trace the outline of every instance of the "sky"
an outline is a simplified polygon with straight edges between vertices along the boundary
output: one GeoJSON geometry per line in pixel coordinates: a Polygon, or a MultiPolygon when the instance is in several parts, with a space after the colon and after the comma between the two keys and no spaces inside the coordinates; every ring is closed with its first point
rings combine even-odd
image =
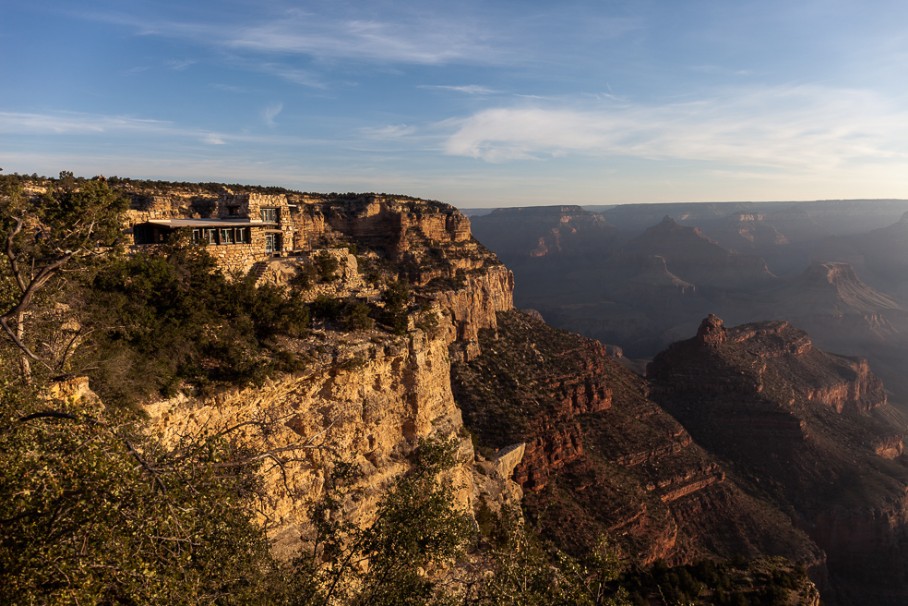
{"type": "Polygon", "coordinates": [[[311,192],[386,192],[435,199],[466,207],[690,201],[908,198],[908,4],[902,0],[464,0],[452,1],[127,0],[0,0],[0,166],[7,172],[54,176],[64,169],[82,175],[275,185],[311,192]]]}

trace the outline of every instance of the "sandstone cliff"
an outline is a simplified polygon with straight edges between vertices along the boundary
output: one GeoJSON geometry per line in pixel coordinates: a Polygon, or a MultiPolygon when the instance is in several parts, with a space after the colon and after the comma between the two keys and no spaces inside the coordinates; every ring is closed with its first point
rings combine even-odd
{"type": "MultiPolygon", "coordinates": [[[[458,444],[458,466],[450,473],[456,489],[458,507],[471,511],[481,503],[494,511],[505,505],[513,507],[519,503],[521,489],[509,478],[522,457],[523,447],[477,455],[451,393],[451,359],[473,359],[480,354],[478,332],[497,328],[497,313],[512,308],[513,277],[510,271],[471,237],[468,220],[452,207],[438,203],[380,196],[340,196],[282,195],[277,200],[289,208],[298,249],[292,256],[272,259],[260,265],[259,278],[289,288],[306,302],[319,299],[377,301],[386,285],[401,277],[410,283],[409,320],[404,335],[394,335],[379,329],[339,330],[319,328],[287,344],[288,351],[304,360],[304,372],[272,377],[262,386],[232,390],[205,398],[183,396],[145,406],[155,431],[176,442],[182,435],[233,428],[246,446],[266,457],[263,471],[268,497],[259,511],[279,553],[288,557],[307,538],[309,505],[324,492],[327,479],[338,462],[351,464],[354,471],[346,517],[357,525],[370,522],[383,491],[410,466],[408,457],[423,438],[454,439],[458,444]],[[322,275],[313,273],[321,263],[322,275]]],[[[167,197],[150,197],[149,208],[169,216],[205,206],[200,200],[223,205],[225,197],[187,197],[174,192],[167,197]]]]}
{"type": "Polygon", "coordinates": [[[355,471],[348,514],[351,522],[366,523],[374,513],[376,504],[393,479],[408,468],[407,458],[422,437],[451,438],[458,440],[458,465],[452,472],[459,507],[470,511],[480,497],[495,504],[520,497],[517,488],[491,477],[476,464],[473,449],[451,395],[447,343],[417,330],[404,337],[374,334],[313,334],[307,370],[296,375],[275,377],[262,386],[233,391],[198,400],[179,398],[147,405],[153,430],[176,441],[181,434],[190,434],[206,428],[215,432],[241,424],[243,441],[255,451],[275,453],[264,467],[268,501],[261,504],[261,515],[280,553],[290,554],[307,532],[307,506],[321,495],[327,476],[338,461],[352,464],[355,471]]]}

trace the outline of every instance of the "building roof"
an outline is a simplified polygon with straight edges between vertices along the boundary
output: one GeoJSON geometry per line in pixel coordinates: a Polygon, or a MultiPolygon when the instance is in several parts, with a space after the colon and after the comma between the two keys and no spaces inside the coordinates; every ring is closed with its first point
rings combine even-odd
{"type": "Polygon", "coordinates": [[[171,219],[150,219],[147,223],[160,226],[174,228],[197,228],[212,227],[216,228],[237,227],[246,227],[250,226],[261,227],[270,227],[278,225],[277,223],[258,220],[251,220],[247,218],[232,219],[186,219],[175,218],[171,219]]]}

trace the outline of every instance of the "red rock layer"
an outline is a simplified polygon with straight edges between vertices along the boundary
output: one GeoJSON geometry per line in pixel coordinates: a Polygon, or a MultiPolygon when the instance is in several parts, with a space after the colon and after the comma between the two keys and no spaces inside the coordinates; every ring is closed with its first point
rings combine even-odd
{"type": "Polygon", "coordinates": [[[679,564],[707,557],[784,555],[812,566],[821,566],[822,554],[806,536],[794,529],[784,515],[742,492],[718,463],[694,443],[687,431],[646,396],[646,382],[607,357],[600,343],[549,327],[540,320],[518,312],[499,313],[497,336],[489,331],[480,333],[482,356],[468,363],[455,364],[452,377],[456,401],[464,412],[465,423],[481,446],[496,449],[514,442],[526,442],[526,453],[513,477],[525,487],[525,510],[532,521],[564,548],[577,554],[592,546],[602,533],[610,535],[633,561],[645,566],[660,559],[679,564]]]}
{"type": "Polygon", "coordinates": [[[767,495],[826,551],[834,592],[827,590],[825,598],[844,604],[908,604],[908,465],[902,455],[905,424],[886,402],[884,387],[865,361],[827,354],[813,347],[807,335],[783,321],[725,328],[717,317],[706,318],[697,337],[673,345],[654,359],[648,369],[654,399],[680,420],[698,442],[733,467],[753,494],[767,495]]]}

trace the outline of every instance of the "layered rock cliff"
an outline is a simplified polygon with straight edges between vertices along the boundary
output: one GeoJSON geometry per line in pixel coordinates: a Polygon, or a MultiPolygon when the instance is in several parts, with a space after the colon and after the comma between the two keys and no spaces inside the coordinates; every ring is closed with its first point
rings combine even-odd
{"type": "MultiPolygon", "coordinates": [[[[458,443],[457,466],[450,475],[456,489],[456,506],[469,512],[481,504],[493,510],[518,506],[521,490],[510,478],[523,453],[522,448],[476,454],[451,393],[451,359],[471,360],[480,354],[478,332],[497,328],[497,313],[512,308],[513,275],[471,236],[469,220],[449,205],[398,197],[272,194],[268,201],[289,211],[295,246],[292,254],[262,262],[257,277],[289,289],[303,301],[363,302],[381,308],[384,289],[399,279],[409,284],[409,297],[402,304],[408,317],[400,336],[377,327],[344,331],[328,325],[286,344],[288,354],[302,358],[304,371],[270,378],[264,385],[233,390],[204,398],[182,396],[146,406],[153,430],[176,442],[181,435],[230,429],[244,444],[265,457],[263,474],[268,496],[259,511],[279,553],[289,556],[307,538],[309,505],[321,496],[338,462],[353,466],[346,517],[356,524],[368,524],[385,489],[409,467],[409,457],[422,438],[453,439],[458,443]]],[[[167,217],[215,212],[235,195],[176,192],[165,195],[137,194],[133,214],[142,219],[147,212],[167,217]]]]}
{"type": "Polygon", "coordinates": [[[701,559],[771,554],[786,556],[822,571],[822,553],[777,510],[738,488],[722,465],[695,444],[685,429],[648,398],[645,381],[607,357],[600,343],[552,328],[536,318],[517,312],[499,313],[499,331],[481,331],[480,343],[483,354],[471,362],[454,364],[454,397],[463,410],[467,427],[477,436],[479,445],[492,452],[514,441],[527,443],[526,453],[513,477],[524,486],[526,511],[543,532],[571,553],[584,553],[602,533],[614,538],[629,559],[643,566],[661,560],[679,564],[701,559]]]}
{"type": "Polygon", "coordinates": [[[347,514],[353,523],[368,523],[385,488],[409,467],[408,457],[421,438],[454,439],[458,444],[458,464],[452,472],[458,507],[469,511],[482,499],[492,507],[519,499],[519,490],[502,479],[494,478],[478,464],[468,435],[463,428],[460,410],[455,406],[450,387],[450,364],[446,341],[415,330],[403,337],[373,334],[331,334],[320,331],[312,335],[305,372],[272,378],[262,386],[237,390],[202,399],[176,398],[146,406],[154,431],[174,440],[203,430],[220,431],[230,427],[241,427],[242,442],[257,452],[270,453],[263,470],[269,499],[261,505],[261,515],[280,553],[290,555],[308,533],[308,506],[322,494],[328,476],[339,462],[351,464],[355,472],[347,514]]]}
{"type": "Polygon", "coordinates": [[[882,383],[871,373],[865,361],[831,355],[815,349],[807,335],[784,322],[753,324],[727,329],[715,315],[704,320],[696,337],[676,344],[655,358],[648,368],[653,398],[679,419],[697,441],[733,468],[751,494],[765,496],[784,511],[826,551],[833,588],[828,597],[846,604],[899,604],[908,599],[908,569],[903,565],[908,552],[907,516],[908,465],[901,453],[906,424],[899,414],[887,405],[882,383]]]}
{"type": "Polygon", "coordinates": [[[681,278],[699,286],[733,286],[757,284],[772,281],[775,277],[769,270],[764,260],[756,256],[741,254],[724,248],[714,241],[706,237],[700,229],[681,225],[666,215],[663,220],[626,244],[621,250],[621,254],[628,257],[658,255],[664,257],[669,270],[681,278]]]}

